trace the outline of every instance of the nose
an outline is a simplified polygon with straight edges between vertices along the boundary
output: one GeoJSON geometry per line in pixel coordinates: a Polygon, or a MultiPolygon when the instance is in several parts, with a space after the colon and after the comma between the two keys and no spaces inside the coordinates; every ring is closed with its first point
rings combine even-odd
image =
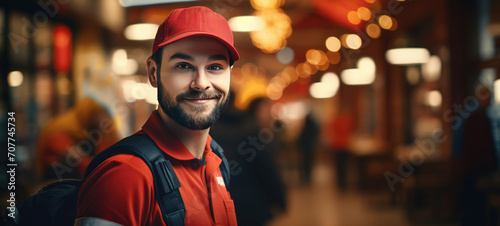
{"type": "Polygon", "coordinates": [[[192,82],[191,83],[190,87],[198,91],[204,91],[210,88],[211,87],[211,83],[208,78],[206,72],[202,70],[197,70],[194,76],[194,78],[192,82]]]}

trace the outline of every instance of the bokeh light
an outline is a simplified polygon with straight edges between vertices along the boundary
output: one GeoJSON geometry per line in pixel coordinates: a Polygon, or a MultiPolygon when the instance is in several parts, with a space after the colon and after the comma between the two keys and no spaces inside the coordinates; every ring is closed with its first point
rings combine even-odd
{"type": "Polygon", "coordinates": [[[393,26],[393,20],[390,16],[386,15],[382,15],[378,18],[378,22],[381,28],[388,30],[393,26]]]}
{"type": "Polygon", "coordinates": [[[289,47],[284,47],[276,53],[276,57],[279,62],[283,64],[287,64],[291,63],[294,59],[295,55],[293,49],[289,47]]]}
{"type": "Polygon", "coordinates": [[[340,62],[341,58],[341,57],[340,53],[336,52],[328,52],[327,55],[327,57],[330,63],[333,64],[338,64],[340,62]]]}
{"type": "Polygon", "coordinates": [[[322,77],[321,81],[319,82],[314,83],[309,87],[309,91],[310,95],[314,98],[322,99],[323,98],[330,98],[334,96],[337,92],[339,88],[340,84],[339,78],[338,77],[335,73],[331,72],[326,72],[322,77]]]}
{"type": "Polygon", "coordinates": [[[233,32],[243,32],[258,31],[263,29],[266,27],[266,23],[261,17],[253,16],[236,16],[238,17],[229,18],[228,23],[230,27],[233,32]]]}
{"type": "Polygon", "coordinates": [[[422,64],[428,62],[430,55],[429,51],[427,49],[423,48],[394,48],[396,49],[391,49],[386,52],[386,59],[389,63],[397,65],[401,65],[422,64]]]}
{"type": "Polygon", "coordinates": [[[345,47],[356,50],[360,48],[362,44],[362,40],[361,39],[358,35],[354,34],[350,34],[346,36],[345,43],[346,46],[345,47]]]}
{"type": "Polygon", "coordinates": [[[22,72],[18,71],[11,71],[8,75],[8,83],[10,87],[15,87],[19,86],[23,83],[24,77],[22,72]]]}
{"type": "Polygon", "coordinates": [[[306,56],[306,60],[310,63],[314,65],[318,65],[320,63],[321,59],[321,54],[319,50],[313,49],[311,49],[307,51],[306,56]]]}
{"type": "Polygon", "coordinates": [[[283,3],[285,1],[279,0],[251,0],[250,2],[253,8],[257,10],[272,9],[274,9],[280,7],[283,3]]]}
{"type": "Polygon", "coordinates": [[[262,18],[266,25],[264,29],[258,31],[254,31],[250,32],[251,39],[253,44],[260,49],[265,53],[274,53],[278,51],[286,46],[286,39],[291,35],[292,31],[291,24],[291,20],[283,10],[278,8],[274,9],[268,9],[257,11],[253,14],[261,18],[262,18]]]}
{"type": "Polygon", "coordinates": [[[366,21],[370,21],[372,18],[372,14],[370,10],[371,9],[369,9],[365,7],[360,7],[357,9],[357,13],[360,19],[366,21]]]}
{"type": "Polygon", "coordinates": [[[331,36],[329,37],[328,37],[325,43],[326,46],[329,51],[336,52],[341,48],[341,44],[340,40],[337,37],[331,36]]]}
{"type": "Polygon", "coordinates": [[[429,82],[433,82],[439,80],[441,72],[442,64],[441,60],[438,56],[434,55],[429,58],[428,62],[427,62],[422,65],[422,76],[425,81],[429,82]]]}
{"type": "Polygon", "coordinates": [[[414,85],[418,84],[418,83],[420,80],[420,73],[419,68],[414,66],[409,66],[411,67],[407,67],[406,72],[406,78],[409,84],[414,85]]]}
{"type": "Polygon", "coordinates": [[[358,25],[361,21],[361,20],[357,12],[355,11],[350,11],[347,15],[347,17],[350,23],[355,24],[353,25],[358,25]]]}
{"type": "Polygon", "coordinates": [[[431,90],[433,91],[429,91],[426,95],[426,104],[431,107],[440,107],[442,103],[442,94],[437,90],[431,90]]]}
{"type": "Polygon", "coordinates": [[[370,37],[375,39],[379,37],[380,37],[381,31],[380,27],[377,24],[371,23],[366,26],[366,32],[370,37]]]}

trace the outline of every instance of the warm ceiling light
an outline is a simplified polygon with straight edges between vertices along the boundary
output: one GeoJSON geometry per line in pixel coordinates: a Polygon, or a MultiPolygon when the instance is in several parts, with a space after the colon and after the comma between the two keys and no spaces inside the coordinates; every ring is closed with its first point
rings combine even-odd
{"type": "Polygon", "coordinates": [[[338,76],[334,73],[332,72],[328,72],[323,75],[321,81],[319,82],[313,83],[309,88],[310,95],[314,98],[322,99],[323,98],[330,98],[334,96],[337,92],[339,88],[340,84],[338,76]]]}
{"type": "Polygon", "coordinates": [[[357,67],[365,71],[370,74],[375,74],[376,70],[376,65],[373,59],[369,57],[363,57],[359,59],[357,63],[357,67]]]}
{"type": "Polygon", "coordinates": [[[362,44],[362,40],[361,39],[358,35],[354,34],[350,34],[346,36],[346,40],[345,41],[348,48],[353,49],[355,50],[360,48],[362,44]]]}
{"type": "Polygon", "coordinates": [[[147,5],[164,4],[174,3],[187,2],[198,1],[196,0],[119,0],[120,5],[124,7],[139,6],[147,5]]]}
{"type": "Polygon", "coordinates": [[[496,104],[500,103],[500,79],[498,79],[494,81],[494,98],[496,104]]]}
{"type": "Polygon", "coordinates": [[[369,21],[371,19],[372,15],[371,11],[368,8],[364,7],[359,7],[357,11],[357,13],[360,19],[365,21],[369,21]]]}
{"type": "Polygon", "coordinates": [[[395,31],[397,29],[398,25],[398,23],[396,19],[392,17],[391,16],[392,24],[392,25],[390,29],[388,30],[395,31]]]}
{"type": "Polygon", "coordinates": [[[126,27],[124,31],[124,36],[129,40],[153,40],[155,37],[158,28],[158,24],[148,23],[139,23],[137,24],[133,24],[126,27]]]}
{"type": "Polygon", "coordinates": [[[319,65],[316,65],[316,68],[320,71],[324,71],[328,69],[330,65],[329,61],[327,59],[325,62],[319,65]]]}
{"type": "Polygon", "coordinates": [[[279,8],[274,9],[270,9],[262,10],[255,11],[254,15],[262,18],[265,22],[265,28],[261,30],[255,31],[250,32],[250,36],[254,45],[260,49],[265,53],[274,53],[286,46],[286,39],[291,35],[292,31],[291,24],[291,20],[285,12],[279,8]]]}
{"type": "Polygon", "coordinates": [[[281,98],[283,94],[283,90],[279,87],[274,84],[269,84],[271,85],[267,86],[266,93],[269,99],[273,100],[277,100],[281,98]]]}
{"type": "Polygon", "coordinates": [[[407,67],[406,74],[406,78],[409,84],[414,85],[418,84],[418,83],[420,80],[420,73],[419,68],[414,66],[409,66],[411,67],[407,67]]]}
{"type": "Polygon", "coordinates": [[[351,24],[358,25],[361,21],[361,20],[357,12],[355,11],[350,11],[347,16],[348,19],[351,24]]]}
{"type": "Polygon", "coordinates": [[[238,17],[229,18],[228,23],[232,31],[237,32],[246,32],[263,30],[265,28],[266,24],[264,20],[260,17],[256,16],[236,16],[238,17]]]}
{"type": "Polygon", "coordinates": [[[17,71],[11,71],[8,75],[8,83],[10,87],[15,87],[19,86],[23,83],[23,79],[24,77],[22,73],[23,72],[17,71]]]}
{"type": "Polygon", "coordinates": [[[282,73],[285,74],[287,74],[290,78],[290,82],[295,82],[298,78],[297,71],[296,73],[296,68],[291,66],[289,66],[285,68],[282,73]]]}
{"type": "Polygon", "coordinates": [[[378,20],[379,23],[382,28],[387,30],[391,29],[393,25],[393,21],[391,17],[387,15],[381,15],[378,20]]]}
{"type": "Polygon", "coordinates": [[[305,62],[303,66],[304,72],[308,74],[307,78],[308,77],[311,75],[315,74],[317,72],[317,68],[313,65],[307,62],[305,62]]]}
{"type": "Polygon", "coordinates": [[[311,49],[309,50],[308,50],[306,54],[306,58],[308,62],[314,65],[319,65],[322,57],[321,52],[319,50],[311,49]]]}
{"type": "Polygon", "coordinates": [[[338,64],[340,62],[341,58],[340,53],[336,52],[328,52],[327,55],[327,57],[330,63],[333,64],[338,64]]]}
{"type": "Polygon", "coordinates": [[[113,52],[112,59],[112,63],[111,67],[113,71],[117,74],[122,75],[132,75],[137,72],[138,68],[138,64],[136,60],[132,59],[128,59],[127,55],[126,50],[122,49],[118,49],[113,52]]]}
{"type": "Polygon", "coordinates": [[[253,8],[257,10],[272,9],[273,9],[277,8],[281,6],[283,2],[282,0],[251,0],[250,2],[253,8]]]}
{"type": "Polygon", "coordinates": [[[344,84],[349,85],[365,85],[373,83],[375,76],[373,75],[368,75],[364,73],[364,71],[358,68],[353,68],[349,69],[346,69],[341,72],[341,79],[344,84]]]}
{"type": "Polygon", "coordinates": [[[311,75],[306,73],[304,67],[305,67],[304,65],[306,64],[302,63],[299,63],[296,67],[296,72],[298,76],[298,77],[302,78],[306,78],[310,76],[311,75]]]}
{"type": "Polygon", "coordinates": [[[342,82],[348,85],[366,85],[371,84],[374,82],[376,75],[376,65],[372,58],[368,57],[364,57],[359,59],[357,63],[357,68],[347,69],[341,72],[341,78],[342,82]]]}
{"type": "Polygon", "coordinates": [[[431,107],[440,107],[442,103],[442,97],[441,93],[437,90],[432,90],[434,91],[429,91],[426,95],[426,104],[431,107]]]}
{"type": "Polygon", "coordinates": [[[380,37],[381,32],[380,27],[376,24],[372,23],[368,25],[367,24],[366,30],[367,34],[372,38],[376,38],[380,37]]]}
{"type": "Polygon", "coordinates": [[[442,65],[441,58],[440,60],[439,56],[434,55],[429,58],[429,61],[422,65],[422,76],[424,80],[430,82],[437,81],[440,77],[442,65]]]}
{"type": "Polygon", "coordinates": [[[430,58],[430,54],[428,50],[424,48],[397,48],[395,49],[391,49],[387,51],[385,55],[388,62],[392,64],[399,65],[403,65],[422,64],[428,62],[429,58],[430,58]]]}
{"type": "Polygon", "coordinates": [[[338,52],[341,47],[341,43],[339,39],[336,37],[332,36],[328,38],[327,39],[325,43],[328,50],[334,52],[338,52]]]}

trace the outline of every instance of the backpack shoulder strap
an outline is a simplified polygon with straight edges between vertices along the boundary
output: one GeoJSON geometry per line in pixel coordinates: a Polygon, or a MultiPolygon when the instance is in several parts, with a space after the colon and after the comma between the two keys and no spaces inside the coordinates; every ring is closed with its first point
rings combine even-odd
{"type": "Polygon", "coordinates": [[[219,167],[225,184],[226,188],[229,189],[230,181],[230,171],[229,164],[226,157],[225,158],[224,152],[222,148],[216,141],[212,139],[210,145],[211,148],[214,153],[220,158],[221,158],[222,162],[219,167]]]}
{"type": "Polygon", "coordinates": [[[180,183],[170,162],[163,156],[163,152],[149,136],[145,134],[135,134],[125,138],[103,151],[94,158],[87,168],[85,174],[85,178],[101,163],[108,158],[121,153],[131,153],[141,158],[150,167],[154,180],[156,198],[161,209],[164,222],[170,226],[184,225],[185,212],[185,208],[179,189],[181,187],[180,183]]]}

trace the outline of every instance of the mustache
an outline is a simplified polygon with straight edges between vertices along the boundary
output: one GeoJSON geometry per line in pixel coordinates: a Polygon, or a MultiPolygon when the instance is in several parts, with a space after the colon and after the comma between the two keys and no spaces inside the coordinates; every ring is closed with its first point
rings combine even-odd
{"type": "Polygon", "coordinates": [[[176,99],[178,103],[184,99],[219,99],[223,96],[222,92],[218,90],[202,91],[193,90],[189,90],[189,91],[181,93],[182,94],[177,95],[176,99]]]}

